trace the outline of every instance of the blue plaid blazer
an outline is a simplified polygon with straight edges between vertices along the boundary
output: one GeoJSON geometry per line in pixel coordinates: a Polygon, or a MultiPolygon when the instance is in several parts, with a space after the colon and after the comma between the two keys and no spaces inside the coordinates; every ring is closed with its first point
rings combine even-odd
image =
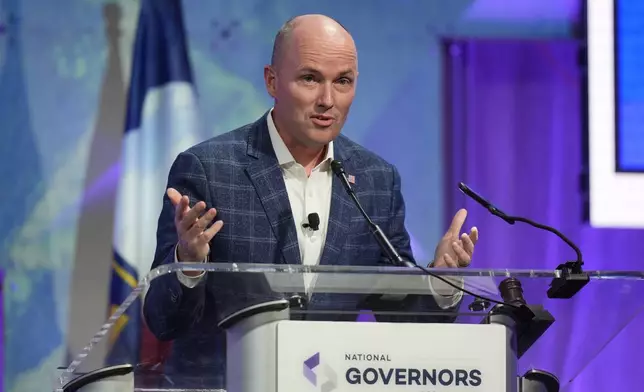
{"type": "MultiPolygon", "coordinates": [[[[180,154],[170,170],[168,184],[189,197],[192,205],[201,200],[218,211],[217,218],[224,220],[224,226],[211,242],[210,262],[301,264],[296,228],[282,174],[270,140],[265,113],[258,121],[201,143],[180,154]]],[[[179,372],[225,374],[225,335],[216,325],[223,318],[248,305],[282,297],[270,291],[266,282],[258,279],[238,278],[231,274],[223,278],[209,274],[196,288],[186,288],[173,274],[154,280],[145,298],[144,314],[148,327],[161,340],[173,340],[173,358],[167,365],[179,372]]],[[[334,157],[343,162],[346,173],[355,176],[355,192],[367,213],[383,230],[403,258],[413,261],[409,236],[404,225],[405,211],[399,174],[394,166],[341,134],[334,142],[334,157]]],[[[334,175],[327,236],[320,265],[376,265],[387,261],[365,221],[338,179],[334,175]]],[[[174,208],[165,195],[163,208],[158,221],[157,246],[152,268],[174,261],[174,249],[177,239],[174,223],[174,208]]],[[[323,309],[327,306],[353,308],[359,307],[360,298],[319,294],[311,297],[310,306],[323,309]]],[[[405,302],[396,304],[396,308],[433,305],[418,304],[418,298],[411,296],[405,302]]]]}

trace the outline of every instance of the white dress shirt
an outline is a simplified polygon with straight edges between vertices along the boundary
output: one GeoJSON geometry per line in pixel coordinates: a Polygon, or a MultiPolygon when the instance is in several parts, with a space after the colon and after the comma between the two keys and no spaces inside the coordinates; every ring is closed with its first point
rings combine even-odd
{"type": "MultiPolygon", "coordinates": [[[[304,166],[296,162],[277,130],[273,120],[271,110],[267,117],[267,122],[270,138],[283,175],[296,228],[301,260],[303,265],[312,266],[318,265],[321,258],[325,243],[330,209],[333,173],[330,165],[334,158],[333,151],[333,140],[327,145],[325,158],[313,169],[308,177],[304,166]],[[319,217],[319,227],[317,231],[303,226],[308,222],[308,216],[312,213],[317,213],[319,217]]],[[[310,289],[313,283],[313,274],[304,273],[304,287],[306,292],[310,295],[310,289]]]]}
{"type": "MultiPolygon", "coordinates": [[[[296,228],[302,264],[311,266],[318,265],[324,248],[328,224],[331,198],[333,172],[329,166],[333,158],[333,141],[328,144],[325,157],[311,172],[308,177],[303,166],[295,161],[278,132],[274,123],[271,110],[267,116],[267,123],[271,142],[283,175],[296,228]],[[312,213],[317,213],[319,217],[319,229],[315,231],[302,225],[308,222],[308,216],[312,213]]],[[[459,290],[455,293],[444,283],[433,278],[429,280],[430,288],[434,293],[439,306],[446,309],[455,305],[463,294],[459,290]],[[447,295],[437,294],[432,285],[440,286],[439,293],[452,293],[447,295]]],[[[194,277],[186,275],[178,270],[177,275],[180,282],[190,288],[196,286],[203,277],[204,273],[194,277]]],[[[304,286],[306,293],[310,294],[310,288],[314,285],[313,274],[304,274],[305,281],[304,286]]],[[[178,260],[175,246],[175,262],[178,260]]]]}

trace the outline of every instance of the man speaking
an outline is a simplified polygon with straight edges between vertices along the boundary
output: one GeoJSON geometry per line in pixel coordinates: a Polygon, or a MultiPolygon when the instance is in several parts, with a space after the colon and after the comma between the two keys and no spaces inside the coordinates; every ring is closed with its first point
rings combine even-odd
{"type": "MultiPolygon", "coordinates": [[[[183,261],[325,265],[378,265],[387,259],[352,200],[330,168],[333,160],[342,162],[365,211],[382,229],[402,258],[415,263],[405,225],[405,210],[399,174],[393,165],[340,134],[349,112],[356,90],[358,75],[357,51],[351,35],[333,19],[320,15],[303,15],[289,20],[280,30],[275,39],[271,64],[264,68],[265,86],[274,101],[274,107],[255,122],[201,143],[180,154],[170,170],[167,191],[158,224],[156,252],[152,267],[183,261]]],[[[160,340],[173,340],[173,358],[167,364],[182,372],[204,366],[222,378],[225,373],[225,334],[217,326],[222,314],[234,307],[235,297],[217,295],[217,287],[238,291],[240,297],[249,296],[245,290],[259,290],[255,287],[235,286],[235,282],[214,279],[213,274],[180,273],[155,279],[145,297],[144,314],[148,327],[160,340]]],[[[459,234],[466,217],[466,210],[460,210],[436,248],[433,267],[464,267],[469,265],[479,234],[474,227],[469,234],[459,234]]],[[[447,309],[458,305],[460,294],[449,297],[436,296],[437,306],[447,309]]]]}

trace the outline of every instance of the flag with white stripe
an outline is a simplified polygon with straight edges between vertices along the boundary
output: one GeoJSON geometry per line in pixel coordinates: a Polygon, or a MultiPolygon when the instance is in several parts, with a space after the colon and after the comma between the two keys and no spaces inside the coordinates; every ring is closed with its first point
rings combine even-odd
{"type": "MultiPolygon", "coordinates": [[[[153,259],[156,243],[155,234],[169,169],[178,154],[199,141],[197,100],[189,58],[180,0],[142,0],[135,41],[131,77],[128,93],[126,122],[122,148],[120,179],[117,196],[113,245],[112,280],[110,298],[110,312],[114,311],[132,290],[139,278],[148,272],[153,259]]],[[[111,335],[108,363],[139,363],[142,325],[141,304],[138,300],[119,320],[111,335]]]]}

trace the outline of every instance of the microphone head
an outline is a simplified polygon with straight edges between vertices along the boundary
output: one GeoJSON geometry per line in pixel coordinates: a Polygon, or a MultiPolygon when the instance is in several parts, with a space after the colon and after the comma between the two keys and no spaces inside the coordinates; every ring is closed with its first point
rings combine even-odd
{"type": "Polygon", "coordinates": [[[464,183],[459,181],[458,186],[458,187],[461,191],[463,193],[474,200],[481,205],[487,209],[494,208],[492,204],[470,188],[464,183]]]}
{"type": "Polygon", "coordinates": [[[331,163],[331,168],[335,175],[340,175],[344,173],[344,170],[342,162],[337,160],[333,160],[331,163]]]}
{"type": "Polygon", "coordinates": [[[481,195],[474,191],[463,182],[459,182],[458,187],[461,191],[463,193],[474,200],[489,211],[489,212],[505,221],[510,224],[515,224],[515,220],[511,217],[508,216],[502,211],[497,208],[487,200],[481,196],[481,195]]]}

